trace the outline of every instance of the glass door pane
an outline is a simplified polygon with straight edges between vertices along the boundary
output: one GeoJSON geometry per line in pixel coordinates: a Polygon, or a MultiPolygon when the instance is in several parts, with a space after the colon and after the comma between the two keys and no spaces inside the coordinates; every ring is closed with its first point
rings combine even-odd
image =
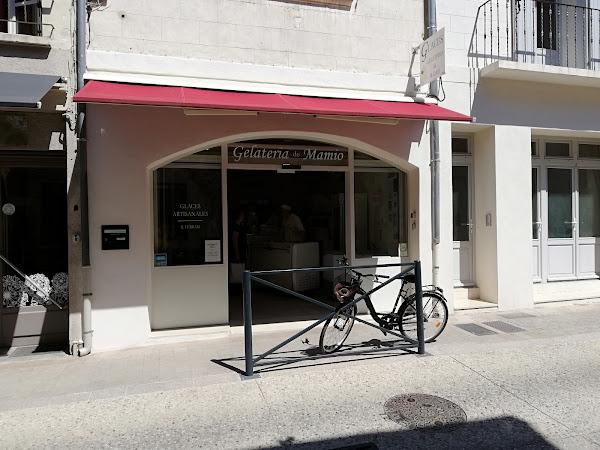
{"type": "Polygon", "coordinates": [[[573,204],[572,197],[572,169],[567,169],[548,168],[548,236],[550,239],[555,238],[572,238],[573,234],[573,219],[572,208],[573,204]]]}
{"type": "Polygon", "coordinates": [[[539,220],[539,205],[538,172],[538,168],[532,168],[532,233],[533,239],[535,240],[539,239],[539,228],[538,224],[539,220]]]}
{"type": "Polygon", "coordinates": [[[579,237],[600,237],[600,170],[581,169],[579,172],[579,237]]]}
{"type": "Polygon", "coordinates": [[[453,194],[453,241],[470,241],[470,224],[469,185],[469,170],[468,166],[453,166],[452,176],[453,194]]]}

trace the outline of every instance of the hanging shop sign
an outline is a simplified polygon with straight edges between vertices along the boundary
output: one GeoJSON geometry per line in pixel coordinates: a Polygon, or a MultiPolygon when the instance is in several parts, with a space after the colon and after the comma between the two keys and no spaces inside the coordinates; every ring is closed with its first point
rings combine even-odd
{"type": "Polygon", "coordinates": [[[446,51],[445,42],[445,28],[442,29],[424,41],[420,48],[421,62],[420,85],[424,85],[436,80],[446,73],[445,55],[446,51]]]}
{"type": "Polygon", "coordinates": [[[228,159],[229,163],[238,164],[264,164],[287,165],[312,166],[348,166],[348,151],[346,148],[330,147],[309,147],[291,146],[234,144],[229,146],[228,153],[228,159]]]}

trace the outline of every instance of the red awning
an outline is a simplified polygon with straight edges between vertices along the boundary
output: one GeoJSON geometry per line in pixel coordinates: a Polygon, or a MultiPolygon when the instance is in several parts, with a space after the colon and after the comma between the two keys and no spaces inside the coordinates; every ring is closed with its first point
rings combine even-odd
{"type": "Polygon", "coordinates": [[[423,103],[381,101],[358,99],[346,99],[294,96],[290,95],[207,90],[194,88],[131,84],[96,81],[89,81],[74,97],[75,102],[133,105],[162,106],[203,109],[234,110],[318,115],[381,118],[410,119],[459,121],[472,122],[472,117],[449,110],[436,105],[423,103]]]}

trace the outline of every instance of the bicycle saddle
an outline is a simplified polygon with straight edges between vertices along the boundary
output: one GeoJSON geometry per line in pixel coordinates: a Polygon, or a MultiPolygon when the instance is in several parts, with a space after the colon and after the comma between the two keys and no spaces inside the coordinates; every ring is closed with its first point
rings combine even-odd
{"type": "Polygon", "coordinates": [[[408,274],[402,277],[406,282],[414,284],[416,282],[416,278],[414,274],[408,274]]]}

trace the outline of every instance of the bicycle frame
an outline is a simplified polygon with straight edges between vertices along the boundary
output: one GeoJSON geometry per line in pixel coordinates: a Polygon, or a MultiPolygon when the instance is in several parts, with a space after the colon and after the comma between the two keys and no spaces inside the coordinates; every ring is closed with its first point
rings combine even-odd
{"type": "MultiPolygon", "coordinates": [[[[377,281],[378,275],[363,274],[355,270],[350,270],[352,281],[349,283],[351,288],[355,289],[354,294],[348,300],[353,300],[357,293],[358,294],[363,297],[368,309],[370,316],[382,327],[388,329],[393,329],[393,323],[389,320],[385,320],[385,316],[390,317],[398,313],[399,309],[403,302],[407,300],[408,296],[405,295],[406,291],[405,287],[408,283],[406,277],[400,277],[401,283],[398,294],[391,312],[386,314],[379,314],[376,310],[370,298],[369,293],[362,288],[362,279],[373,276],[375,281],[377,281]],[[399,302],[402,297],[403,301],[399,302]]],[[[341,309],[349,302],[344,302],[341,309]]]]}
{"type": "MultiPolygon", "coordinates": [[[[406,285],[411,284],[406,278],[414,276],[410,275],[400,278],[401,284],[393,307],[390,313],[381,314],[377,312],[370,298],[369,293],[362,288],[362,279],[367,277],[374,276],[377,282],[377,275],[363,274],[354,270],[350,270],[353,279],[350,283],[351,287],[359,286],[351,300],[353,300],[355,295],[358,294],[363,297],[369,313],[373,320],[383,328],[390,329],[394,329],[393,317],[398,314],[401,307],[404,302],[409,301],[410,297],[407,293],[406,285]]],[[[423,294],[430,293],[437,293],[436,297],[440,297],[440,301],[445,301],[442,290],[435,286],[430,286],[431,289],[423,290],[423,294]]],[[[341,303],[341,310],[349,302],[341,303]]],[[[424,321],[428,321],[429,317],[423,317],[424,321]]],[[[387,333],[381,330],[384,335],[387,333]]]]}

